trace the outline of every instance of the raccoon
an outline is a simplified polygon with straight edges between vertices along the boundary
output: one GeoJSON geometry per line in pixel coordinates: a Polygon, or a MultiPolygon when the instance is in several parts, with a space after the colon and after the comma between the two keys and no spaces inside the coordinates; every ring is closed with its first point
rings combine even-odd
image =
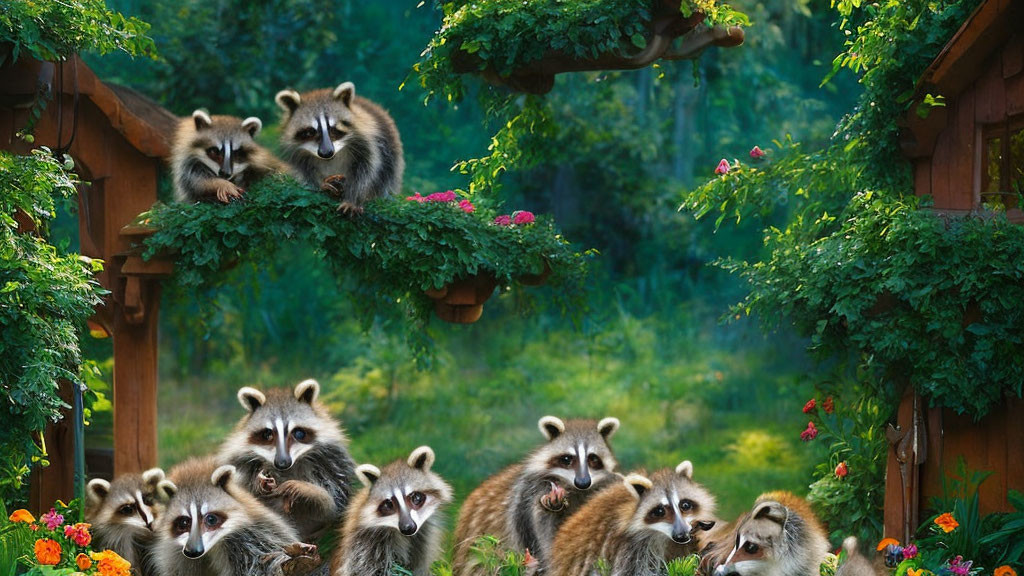
{"type": "Polygon", "coordinates": [[[820,576],[820,566],[828,552],[828,544],[825,533],[806,501],[786,492],[772,492],[761,495],[756,501],[754,508],[742,517],[713,544],[704,559],[708,568],[714,567],[713,576],[820,576]]]}
{"type": "Polygon", "coordinates": [[[168,501],[166,511],[156,523],[156,541],[153,553],[157,573],[163,576],[279,576],[283,566],[290,558],[284,549],[298,541],[298,534],[278,515],[267,508],[234,481],[236,473],[235,468],[229,465],[218,466],[213,458],[190,459],[171,470],[170,475],[174,488],[162,487],[168,501]]]}
{"type": "Polygon", "coordinates": [[[190,118],[182,120],[177,131],[171,157],[171,167],[175,191],[175,199],[180,202],[211,201],[215,200],[225,204],[234,199],[241,198],[246,189],[257,180],[271,173],[288,171],[288,167],[267,150],[255,142],[253,138],[263,127],[259,118],[250,117],[243,120],[232,116],[212,116],[201,110],[195,110],[190,118]]]}
{"type": "Polygon", "coordinates": [[[658,576],[664,573],[666,560],[699,551],[698,532],[712,530],[716,522],[714,497],[702,486],[692,481],[693,465],[685,460],[675,468],[658,471],[649,479],[641,474],[629,474],[622,482],[604,489],[568,520],[558,532],[551,550],[548,573],[554,576],[596,575],[598,560],[605,560],[611,576],[658,576]]]}
{"type": "Polygon", "coordinates": [[[877,568],[871,561],[861,554],[858,548],[858,542],[856,538],[851,536],[845,539],[841,548],[845,554],[845,560],[838,568],[836,572],[836,576],[881,576],[887,572],[877,568]]]}
{"type": "Polygon", "coordinates": [[[381,470],[367,463],[356,468],[357,475],[366,488],[358,493],[349,507],[340,542],[332,563],[332,576],[391,576],[399,565],[415,576],[429,576],[431,563],[440,557],[443,528],[439,509],[452,502],[452,488],[431,469],[436,456],[430,447],[422,446],[413,451],[406,461],[395,461],[381,470]]]}
{"type": "Polygon", "coordinates": [[[269,391],[265,394],[253,388],[243,386],[238,393],[238,400],[248,412],[224,443],[219,454],[220,461],[236,466],[239,482],[264,503],[288,519],[299,533],[302,542],[315,542],[325,531],[341,524],[350,497],[354,463],[347,449],[347,439],[337,423],[317,400],[320,392],[319,384],[311,379],[299,383],[293,390],[281,389],[269,391]]]}
{"type": "Polygon", "coordinates": [[[139,474],[123,474],[111,482],[101,479],[93,479],[86,486],[85,522],[90,522],[94,545],[99,549],[111,549],[136,567],[141,574],[151,574],[149,549],[154,539],[154,524],[165,508],[158,498],[160,486],[174,488],[160,468],[154,468],[139,474]]]}
{"type": "Polygon", "coordinates": [[[469,495],[463,506],[457,521],[453,570],[456,576],[482,576],[485,570],[477,563],[472,551],[477,539],[483,536],[492,536],[499,539],[503,548],[521,553],[527,550],[536,560],[541,571],[546,567],[548,551],[561,523],[579,508],[596,492],[620,478],[614,472],[617,464],[608,440],[620,426],[616,418],[606,418],[597,423],[592,420],[570,420],[566,422],[552,416],[545,416],[537,423],[547,441],[521,462],[511,466],[487,480],[469,495]]]}
{"type": "Polygon", "coordinates": [[[310,186],[317,187],[341,198],[339,210],[348,213],[360,213],[368,200],[400,193],[404,168],[403,148],[398,130],[393,120],[384,109],[369,100],[356,96],[354,83],[345,82],[332,89],[322,89],[301,94],[291,90],[281,90],[274,99],[284,113],[284,125],[282,131],[282,148],[299,176],[310,186]]]}

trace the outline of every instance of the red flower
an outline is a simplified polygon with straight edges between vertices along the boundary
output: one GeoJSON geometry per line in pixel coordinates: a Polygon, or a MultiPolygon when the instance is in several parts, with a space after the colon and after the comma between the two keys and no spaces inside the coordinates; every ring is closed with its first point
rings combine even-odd
{"type": "Polygon", "coordinates": [[[420,195],[422,194],[418,193],[418,191],[415,195],[406,197],[406,200],[411,201],[415,201],[421,203],[425,202],[426,198],[420,195]]]}
{"type": "Polygon", "coordinates": [[[759,148],[756,144],[749,152],[750,157],[754,159],[760,159],[766,156],[766,152],[759,148]]]}
{"type": "Polygon", "coordinates": [[[85,523],[75,523],[77,524],[65,526],[64,530],[64,534],[77,545],[81,547],[87,547],[91,542],[92,538],[89,532],[91,524],[85,523]]]}
{"type": "Polygon", "coordinates": [[[507,215],[498,215],[494,220],[494,224],[501,226],[510,226],[512,222],[511,216],[507,215]]]}
{"type": "Polygon", "coordinates": [[[801,440],[805,442],[813,440],[818,435],[818,431],[815,426],[813,422],[808,422],[808,426],[800,435],[801,440]]]}
{"type": "Polygon", "coordinates": [[[475,211],[475,208],[468,199],[464,199],[459,202],[459,206],[463,211],[467,213],[471,213],[475,211]]]}
{"type": "Polygon", "coordinates": [[[456,195],[453,190],[449,190],[444,192],[439,192],[431,194],[425,197],[425,201],[430,202],[451,202],[456,199],[456,195]]]}
{"type": "Polygon", "coordinates": [[[835,406],[834,405],[834,401],[832,396],[828,396],[823,403],[823,407],[824,411],[828,414],[833,414],[835,406]]]}
{"type": "Polygon", "coordinates": [[[723,158],[715,169],[715,173],[720,175],[727,174],[731,170],[731,166],[727,160],[723,158]]]}
{"type": "Polygon", "coordinates": [[[803,410],[805,414],[809,413],[815,410],[816,406],[816,400],[812,398],[804,405],[803,410]]]}
{"type": "Polygon", "coordinates": [[[534,214],[528,211],[518,211],[513,214],[513,224],[520,225],[532,223],[536,220],[534,214]]]}
{"type": "Polygon", "coordinates": [[[838,464],[835,469],[835,476],[841,479],[846,477],[848,474],[848,467],[845,461],[838,464]]]}

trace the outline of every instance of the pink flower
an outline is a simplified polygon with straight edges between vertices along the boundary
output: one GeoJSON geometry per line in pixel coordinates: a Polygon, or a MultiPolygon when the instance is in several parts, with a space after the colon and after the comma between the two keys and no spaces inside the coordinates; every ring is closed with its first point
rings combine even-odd
{"type": "Polygon", "coordinates": [[[755,145],[749,152],[750,157],[756,160],[764,157],[767,155],[765,151],[759,148],[761,147],[755,145]]]}
{"type": "Polygon", "coordinates": [[[512,220],[511,216],[507,215],[498,215],[494,220],[494,224],[501,226],[509,226],[512,224],[512,220]]]}
{"type": "Polygon", "coordinates": [[[911,544],[903,549],[903,559],[911,559],[917,556],[918,552],[918,548],[915,544],[911,544]]]}
{"type": "Polygon", "coordinates": [[[520,225],[532,223],[536,220],[534,214],[528,211],[518,211],[513,214],[513,224],[520,225]]]}
{"type": "Polygon", "coordinates": [[[848,474],[848,467],[845,461],[839,463],[836,467],[834,473],[836,477],[841,479],[846,477],[848,474]]]}
{"type": "Polygon", "coordinates": [[[92,537],[89,531],[91,524],[85,523],[75,523],[77,524],[65,526],[64,531],[65,536],[71,540],[77,545],[81,547],[86,547],[91,543],[92,537]]]}
{"type": "Polygon", "coordinates": [[[809,413],[815,410],[816,406],[816,400],[812,398],[804,405],[803,410],[805,414],[809,413]]]}
{"type": "Polygon", "coordinates": [[[40,517],[40,521],[50,530],[56,530],[64,521],[64,517],[56,512],[54,508],[51,508],[51,510],[40,517]]]}
{"type": "Polygon", "coordinates": [[[970,572],[973,562],[974,561],[964,561],[962,555],[957,555],[955,558],[949,561],[948,570],[953,574],[960,576],[967,576],[970,572]]]}
{"type": "Polygon", "coordinates": [[[727,174],[731,170],[731,166],[727,160],[723,158],[720,162],[715,170],[715,174],[727,174]]]}
{"type": "Polygon", "coordinates": [[[421,203],[422,203],[427,200],[426,199],[425,197],[421,196],[421,194],[417,192],[415,195],[406,197],[406,200],[411,201],[415,201],[421,203]]]}
{"type": "Polygon", "coordinates": [[[456,195],[453,190],[449,190],[444,192],[439,192],[431,194],[425,197],[425,201],[430,202],[450,202],[455,201],[456,195]]]}
{"type": "Polygon", "coordinates": [[[475,210],[475,208],[468,199],[464,199],[459,201],[459,206],[464,212],[469,213],[473,213],[475,210]]]}
{"type": "Polygon", "coordinates": [[[805,442],[813,440],[818,435],[818,431],[815,426],[813,422],[808,422],[808,426],[800,435],[801,440],[805,442]]]}

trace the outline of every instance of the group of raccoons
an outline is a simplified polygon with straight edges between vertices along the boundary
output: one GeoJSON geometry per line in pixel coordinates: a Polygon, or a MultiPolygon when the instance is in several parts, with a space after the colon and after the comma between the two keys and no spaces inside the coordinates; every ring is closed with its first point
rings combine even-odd
{"type": "Polygon", "coordinates": [[[404,166],[402,143],[395,123],[385,110],[368,99],[356,96],[354,83],[345,82],[332,89],[322,89],[300,94],[290,89],[280,91],[274,99],[284,113],[281,146],[289,162],[284,162],[254,140],[262,127],[262,121],[256,117],[242,118],[211,114],[199,109],[179,125],[170,160],[176,199],[181,202],[214,201],[225,203],[242,198],[246,189],[259,179],[273,173],[286,173],[296,176],[306,184],[340,198],[339,211],[350,214],[359,213],[368,200],[400,192],[404,166]]]}
{"type": "MultiPolygon", "coordinates": [[[[438,511],[453,501],[453,490],[432,468],[436,456],[429,446],[416,447],[407,458],[382,467],[353,463],[342,428],[318,400],[320,386],[308,379],[291,389],[259,390],[243,386],[236,395],[247,412],[214,456],[190,459],[164,472],[158,469],[88,482],[86,520],[92,524],[94,546],[116,550],[144,576],[292,576],[328,573],[332,576],[390,576],[402,569],[416,576],[428,576],[431,564],[440,558],[444,528],[438,511]],[[340,537],[329,564],[321,562],[315,543],[331,530],[340,537]],[[356,477],[364,488],[354,492],[356,477]]],[[[715,498],[693,479],[693,465],[689,461],[652,473],[619,474],[610,441],[619,427],[618,419],[565,420],[545,415],[538,423],[545,440],[522,460],[488,479],[466,498],[456,523],[452,569],[455,576],[492,576],[494,570],[483,563],[476,548],[483,537],[496,537],[501,550],[527,553],[527,573],[557,576],[653,576],[664,574],[666,561],[694,553],[702,554],[702,575],[817,576],[829,549],[824,530],[803,500],[786,493],[767,493],[758,498],[752,510],[725,527],[715,517],[715,498]]],[[[844,576],[874,576],[874,567],[858,552],[853,538],[844,543],[849,557],[837,574],[844,576]]]]}

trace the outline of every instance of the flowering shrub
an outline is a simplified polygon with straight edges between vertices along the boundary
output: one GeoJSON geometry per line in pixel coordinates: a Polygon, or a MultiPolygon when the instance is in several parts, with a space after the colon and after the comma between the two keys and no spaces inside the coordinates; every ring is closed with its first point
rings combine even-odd
{"type": "Polygon", "coordinates": [[[75,523],[65,520],[78,513],[73,507],[58,501],[55,506],[41,516],[37,521],[31,513],[23,509],[15,510],[0,526],[0,562],[4,567],[20,565],[27,568],[27,576],[59,575],[78,576],[131,576],[131,564],[111,550],[95,551],[89,548],[92,541],[89,523],[75,523]]]}

